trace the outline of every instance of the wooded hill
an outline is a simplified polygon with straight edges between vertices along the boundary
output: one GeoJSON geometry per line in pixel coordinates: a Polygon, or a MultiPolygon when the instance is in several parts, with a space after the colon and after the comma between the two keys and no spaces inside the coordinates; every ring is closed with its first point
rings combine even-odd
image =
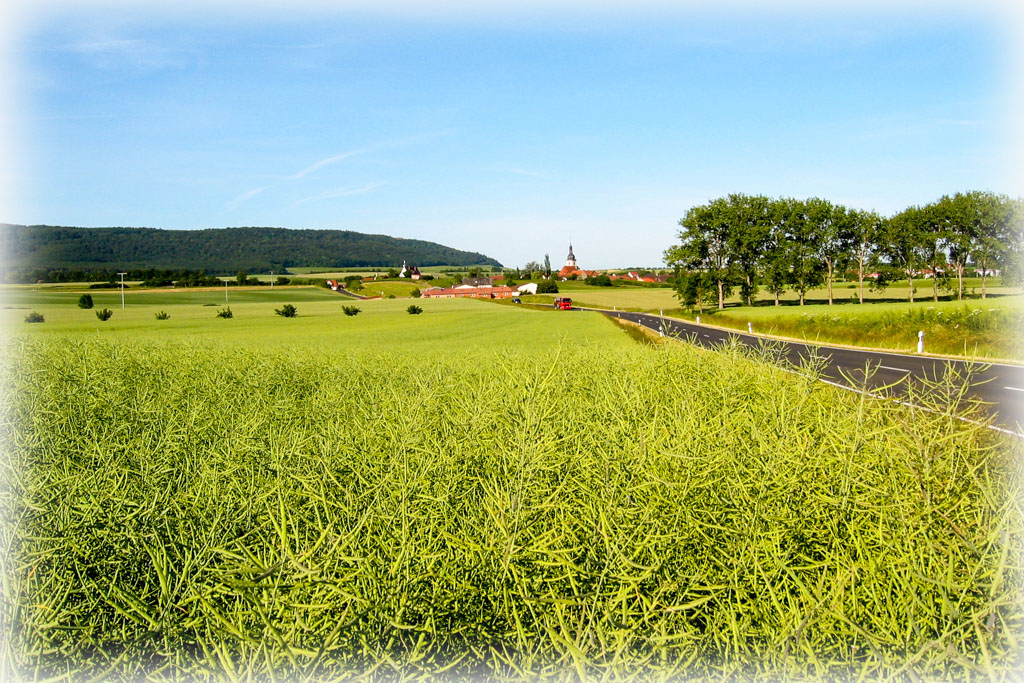
{"type": "Polygon", "coordinates": [[[169,230],[149,228],[89,228],[36,225],[31,226],[0,224],[0,252],[4,269],[103,269],[186,268],[219,274],[281,272],[290,266],[325,267],[400,267],[403,261],[416,266],[453,265],[501,265],[498,261],[479,253],[463,251],[432,242],[339,230],[318,230],[253,227],[188,230],[169,230]]]}

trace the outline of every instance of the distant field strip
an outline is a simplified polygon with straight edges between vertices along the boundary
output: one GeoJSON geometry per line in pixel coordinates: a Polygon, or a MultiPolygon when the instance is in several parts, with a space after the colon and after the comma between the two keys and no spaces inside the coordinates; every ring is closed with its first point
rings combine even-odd
{"type": "Polygon", "coordinates": [[[1024,619],[1020,445],[980,427],[854,395],[770,367],[731,349],[712,354],[683,345],[639,345],[600,315],[532,311],[477,302],[423,302],[423,315],[406,315],[407,301],[371,301],[352,319],[327,302],[305,317],[283,319],[247,303],[235,319],[192,318],[164,327],[146,316],[109,327],[87,322],[7,330],[0,425],[8,450],[0,499],[8,577],[2,585],[5,673],[33,679],[294,679],[407,678],[512,679],[689,678],[836,679],[1010,677],[1024,664],[1019,638],[1024,619]]]}
{"type": "MultiPolygon", "coordinates": [[[[1018,295],[979,300],[905,303],[897,302],[833,305],[729,307],[721,311],[709,307],[702,314],[703,323],[746,331],[748,322],[753,324],[755,332],[825,343],[834,343],[911,352],[916,351],[919,331],[925,331],[925,349],[932,353],[995,359],[1024,360],[1024,296],[1018,295]]],[[[583,291],[570,293],[575,305],[594,308],[645,311],[694,320],[697,313],[682,310],[670,290],[619,290],[607,292],[583,291]]],[[[528,300],[541,302],[544,298],[537,296],[528,300]]]]}

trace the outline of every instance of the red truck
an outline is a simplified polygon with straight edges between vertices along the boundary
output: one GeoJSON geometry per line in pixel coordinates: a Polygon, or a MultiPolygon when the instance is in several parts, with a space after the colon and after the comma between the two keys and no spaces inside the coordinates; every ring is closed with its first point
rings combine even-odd
{"type": "Polygon", "coordinates": [[[566,310],[571,310],[572,306],[572,302],[571,298],[566,297],[564,298],[556,298],[554,301],[554,306],[559,309],[566,310]]]}

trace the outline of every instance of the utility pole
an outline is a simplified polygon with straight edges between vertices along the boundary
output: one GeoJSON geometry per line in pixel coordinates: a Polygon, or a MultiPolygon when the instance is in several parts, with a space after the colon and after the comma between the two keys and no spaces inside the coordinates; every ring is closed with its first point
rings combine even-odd
{"type": "Polygon", "coordinates": [[[124,276],[128,273],[124,272],[120,272],[117,274],[121,276],[120,290],[121,288],[121,297],[122,309],[126,308],[125,307],[124,290],[124,276]]]}
{"type": "Polygon", "coordinates": [[[225,301],[227,304],[228,300],[228,280],[225,280],[225,301]]]}
{"type": "Polygon", "coordinates": [[[274,286],[273,272],[272,270],[270,273],[270,284],[272,290],[274,286]]]}

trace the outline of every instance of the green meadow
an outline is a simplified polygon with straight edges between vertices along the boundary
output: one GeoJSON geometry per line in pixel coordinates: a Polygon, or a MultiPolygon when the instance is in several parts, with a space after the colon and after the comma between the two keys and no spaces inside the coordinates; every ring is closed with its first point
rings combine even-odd
{"type": "Polygon", "coordinates": [[[0,503],[7,572],[2,587],[3,667],[12,676],[42,680],[459,679],[745,679],[1010,678],[1023,665],[1024,587],[1020,441],[943,415],[946,386],[916,398],[936,413],[876,401],[814,381],[812,367],[797,375],[733,348],[711,353],[680,344],[642,344],[598,314],[552,312],[463,300],[421,300],[422,315],[407,315],[408,299],[358,302],[312,288],[239,292],[231,320],[214,317],[222,302],[188,298],[217,292],[142,293],[105,323],[75,305],[77,294],[58,300],[5,291],[4,400],[0,420],[7,449],[0,503]],[[274,315],[283,302],[298,306],[296,319],[274,315]],[[46,323],[22,322],[29,307],[44,314],[46,323]],[[340,309],[354,303],[362,312],[349,318],[340,309]]]}

